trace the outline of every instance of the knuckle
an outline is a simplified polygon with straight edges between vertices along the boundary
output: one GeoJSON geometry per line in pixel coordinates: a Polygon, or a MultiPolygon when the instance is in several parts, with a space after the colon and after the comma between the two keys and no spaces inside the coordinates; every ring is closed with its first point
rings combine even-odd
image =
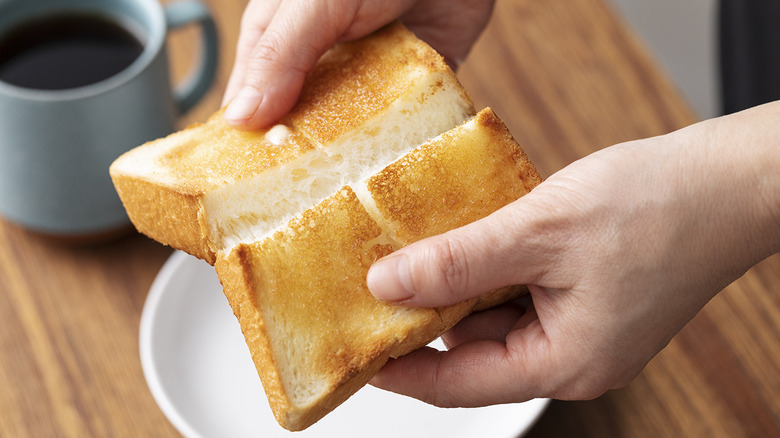
{"type": "Polygon", "coordinates": [[[449,407],[444,402],[444,398],[442,393],[441,370],[441,357],[430,375],[430,381],[428,385],[429,391],[425,398],[432,405],[439,407],[449,407]]]}
{"type": "Polygon", "coordinates": [[[467,288],[469,277],[469,268],[467,254],[463,243],[456,239],[441,239],[432,249],[433,253],[432,256],[434,273],[439,279],[439,287],[445,292],[450,294],[451,298],[458,299],[467,288]]]}
{"type": "Polygon", "coordinates": [[[273,65],[278,62],[280,55],[278,48],[272,43],[270,43],[263,37],[252,49],[251,54],[245,65],[245,82],[248,84],[254,84],[258,86],[267,80],[267,76],[273,65]]]}
{"type": "Polygon", "coordinates": [[[427,387],[429,388],[423,399],[431,405],[442,408],[450,408],[460,406],[462,402],[458,396],[457,392],[459,387],[452,382],[461,380],[463,376],[456,367],[446,363],[444,354],[439,356],[433,371],[430,375],[427,387]]]}
{"type": "Polygon", "coordinates": [[[252,51],[251,58],[248,64],[247,71],[249,75],[255,74],[259,75],[269,70],[291,72],[301,74],[305,74],[310,67],[308,60],[316,57],[316,47],[300,42],[293,51],[285,42],[284,38],[272,30],[268,30],[257,43],[252,51]]]}
{"type": "Polygon", "coordinates": [[[278,62],[282,57],[282,52],[278,38],[275,38],[271,33],[266,33],[258,42],[254,48],[252,54],[252,63],[250,64],[269,63],[278,62]]]}

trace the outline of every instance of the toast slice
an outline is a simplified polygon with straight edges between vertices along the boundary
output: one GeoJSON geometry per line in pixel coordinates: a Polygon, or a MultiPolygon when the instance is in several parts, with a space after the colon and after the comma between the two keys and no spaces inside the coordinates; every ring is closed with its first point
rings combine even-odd
{"type": "Polygon", "coordinates": [[[365,178],[414,147],[462,122],[475,113],[471,100],[441,56],[397,22],[366,38],[337,46],[324,56],[307,78],[301,97],[295,108],[274,127],[254,132],[239,131],[230,127],[219,112],[203,123],[135,148],[115,161],[110,170],[113,181],[131,220],[139,231],[159,241],[213,263],[217,253],[242,242],[255,240],[345,185],[365,178]]]}
{"type": "Polygon", "coordinates": [[[152,238],[215,264],[223,289],[240,324],[277,421],[288,430],[305,429],[359,390],[390,357],[397,357],[424,346],[473,311],[498,304],[522,293],[523,287],[504,288],[463,303],[441,309],[413,309],[376,302],[370,294],[364,281],[369,266],[377,259],[412,242],[477,220],[524,195],[542,180],[500,119],[488,108],[475,115],[471,101],[441,57],[397,23],[361,40],[339,45],[325,55],[307,79],[300,102],[277,126],[249,133],[229,127],[219,111],[207,121],[126,152],[111,165],[111,176],[135,228],[152,238]]]}
{"type": "Polygon", "coordinates": [[[351,186],[347,186],[294,218],[262,241],[237,245],[226,257],[218,256],[216,268],[225,293],[239,321],[278,423],[291,430],[300,430],[314,423],[367,383],[390,357],[397,357],[426,345],[474,310],[516,297],[523,288],[506,288],[480,298],[441,309],[408,308],[379,302],[372,297],[364,280],[372,262],[411,242],[458,227],[487,215],[530,191],[541,179],[505,127],[489,108],[468,122],[420,146],[376,174],[351,186]]]}

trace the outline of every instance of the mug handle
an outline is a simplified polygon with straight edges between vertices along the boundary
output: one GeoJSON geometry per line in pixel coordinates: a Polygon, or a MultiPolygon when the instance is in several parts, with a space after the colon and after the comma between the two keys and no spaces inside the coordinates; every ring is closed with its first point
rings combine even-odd
{"type": "Polygon", "coordinates": [[[168,29],[174,29],[195,22],[202,26],[202,47],[199,64],[180,84],[176,85],[173,91],[173,95],[179,114],[183,114],[190,109],[201,99],[211,86],[216,75],[218,52],[218,37],[215,23],[207,7],[203,4],[196,0],[180,0],[166,4],[164,10],[168,29]]]}

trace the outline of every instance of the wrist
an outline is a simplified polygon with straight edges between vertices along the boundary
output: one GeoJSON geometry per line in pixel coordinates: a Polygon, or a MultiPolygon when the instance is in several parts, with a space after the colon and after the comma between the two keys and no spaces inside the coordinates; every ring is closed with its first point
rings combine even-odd
{"type": "Polygon", "coordinates": [[[712,239],[733,239],[731,247],[734,257],[741,257],[753,264],[780,250],[780,152],[780,101],[730,115],[702,122],[672,134],[681,135],[682,139],[672,143],[682,145],[681,153],[680,172],[691,176],[682,180],[682,189],[698,196],[702,224],[714,222],[719,223],[717,234],[712,239]]]}
{"type": "Polygon", "coordinates": [[[735,174],[744,179],[744,185],[748,190],[743,194],[749,202],[747,213],[754,218],[758,234],[765,256],[780,252],[780,100],[725,117],[719,120],[725,141],[721,141],[721,146],[730,148],[735,161],[733,165],[735,174]]]}

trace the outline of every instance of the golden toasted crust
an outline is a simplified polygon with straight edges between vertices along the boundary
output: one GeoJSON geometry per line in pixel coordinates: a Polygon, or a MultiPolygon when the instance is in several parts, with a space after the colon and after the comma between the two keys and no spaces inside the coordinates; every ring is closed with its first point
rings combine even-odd
{"type": "MultiPolygon", "coordinates": [[[[401,246],[457,228],[484,217],[521,197],[543,180],[504,124],[490,108],[485,108],[468,122],[417,148],[368,179],[366,187],[372,199],[372,203],[387,231],[401,246]]],[[[448,328],[470,313],[497,305],[526,292],[525,286],[503,288],[477,298],[445,308],[438,309],[444,325],[448,328]]]]}
{"type": "MultiPolygon", "coordinates": [[[[130,218],[140,231],[161,242],[191,253],[213,263],[215,253],[221,250],[221,231],[218,226],[210,225],[209,211],[203,205],[208,194],[237,181],[248,179],[291,162],[314,150],[329,147],[334,140],[390,109],[399,100],[424,100],[444,87],[449,94],[460,95],[468,113],[473,113],[469,98],[441,57],[432,49],[399,24],[395,23],[368,37],[336,46],[323,57],[308,76],[298,102],[291,112],[280,121],[286,128],[286,135],[277,143],[265,138],[270,128],[251,132],[235,129],[228,125],[219,110],[206,123],[193,125],[184,130],[135,148],[117,159],[111,166],[110,173],[130,218]],[[200,225],[196,227],[180,222],[164,223],[168,217],[197,218],[200,225]],[[419,97],[408,95],[417,84],[425,89],[419,97]],[[149,189],[135,190],[144,180],[149,189]],[[172,195],[158,199],[158,192],[172,195]],[[426,85],[431,78],[438,78],[432,85],[426,85]]],[[[411,120],[420,116],[408,111],[402,115],[394,114],[394,118],[411,120]]]]}
{"type": "MultiPolygon", "coordinates": [[[[309,75],[318,79],[306,82],[297,106],[282,121],[306,133],[314,140],[324,144],[364,123],[379,113],[388,109],[391,104],[413,87],[409,79],[421,81],[434,74],[440,74],[443,78],[439,85],[458,83],[454,74],[448,67],[442,57],[400,24],[393,23],[368,38],[338,45],[324,56],[309,75]]],[[[470,102],[465,90],[459,87],[460,93],[464,94],[464,100],[470,102]]],[[[418,117],[414,113],[408,117],[418,117]]]]}
{"type": "Polygon", "coordinates": [[[244,247],[238,247],[226,257],[218,257],[215,266],[224,292],[233,311],[239,322],[242,332],[259,375],[270,406],[277,418],[283,417],[290,408],[290,404],[278,373],[284,370],[277,366],[274,356],[267,353],[271,350],[271,339],[266,332],[265,324],[257,306],[252,278],[252,252],[244,247]]]}
{"type": "Polygon", "coordinates": [[[367,187],[381,215],[388,219],[393,227],[391,234],[403,245],[465,225],[487,215],[522,196],[541,181],[540,176],[502,122],[488,107],[483,110],[470,121],[415,149],[368,180],[367,187]]]}
{"type": "Polygon", "coordinates": [[[205,260],[213,264],[215,260],[215,254],[208,242],[202,238],[205,226],[198,197],[182,191],[174,190],[143,178],[135,177],[116,177],[112,175],[117,192],[120,193],[121,199],[132,222],[139,232],[166,244],[205,260]]]}
{"type": "Polygon", "coordinates": [[[366,181],[367,192],[360,197],[348,186],[305,212],[269,237],[256,243],[240,245],[216,265],[226,293],[242,327],[275,416],[282,426],[291,430],[302,430],[321,418],[365,384],[386,361],[424,346],[472,312],[502,303],[526,291],[523,287],[506,287],[465,302],[437,309],[407,308],[379,302],[372,297],[364,280],[372,262],[411,242],[458,227],[489,214],[525,194],[542,179],[493,112],[487,109],[465,124],[421,146],[366,181]]]}
{"type": "Polygon", "coordinates": [[[239,319],[275,415],[281,425],[292,430],[302,430],[331,410],[364,385],[401,345],[413,344],[419,346],[440,334],[444,329],[434,309],[410,309],[378,302],[368,291],[365,280],[368,269],[374,261],[392,251],[392,246],[349,187],[345,188],[295,219],[268,239],[249,245],[239,245],[225,262],[218,260],[217,267],[225,292],[239,319]]]}
{"type": "Polygon", "coordinates": [[[267,129],[255,131],[246,131],[233,128],[225,121],[222,109],[211,116],[207,122],[188,128],[188,139],[177,140],[175,145],[156,157],[156,168],[165,170],[171,187],[176,190],[192,193],[205,193],[219,186],[247,178],[289,162],[303,154],[315,150],[315,145],[300,132],[290,131],[281,144],[274,144],[266,138],[267,129]]]}
{"type": "Polygon", "coordinates": [[[500,120],[488,108],[463,125],[423,145],[365,181],[355,183],[432,134],[436,135],[474,112],[470,100],[440,56],[397,23],[367,38],[338,46],[325,55],[308,78],[297,106],[281,121],[285,135],[267,138],[268,130],[249,132],[232,129],[218,112],[207,121],[130,151],[111,165],[111,175],[132,221],[142,233],[215,264],[225,293],[240,324],[273,411],[280,424],[293,431],[307,428],[363,386],[388,360],[424,346],[473,311],[498,304],[523,292],[522,287],[509,287],[446,308],[416,309],[382,303],[371,297],[364,279],[372,262],[409,243],[456,228],[483,217],[528,192],[542,180],[500,120]],[[296,200],[297,213],[345,184],[349,184],[277,228],[293,214],[284,208],[259,211],[275,200],[258,196],[268,182],[299,178],[330,179],[323,167],[336,174],[333,184],[283,185],[278,194],[282,201],[296,200]],[[382,149],[367,148],[369,158],[382,151],[392,151],[366,165],[358,153],[354,167],[371,169],[344,182],[335,164],[357,146],[381,141],[382,149]],[[266,216],[279,221],[259,232],[250,223],[264,221],[266,216]],[[305,199],[290,192],[303,189],[325,192],[305,199]],[[338,140],[343,143],[336,154],[331,144],[338,140]]]}
{"type": "Polygon", "coordinates": [[[217,236],[211,236],[206,221],[203,196],[213,189],[277,167],[313,149],[313,144],[299,133],[290,133],[283,144],[274,145],[265,138],[266,131],[241,131],[228,126],[220,111],[210,117],[207,123],[193,125],[162,139],[147,143],[124,154],[111,165],[110,173],[116,189],[133,224],[141,232],[158,241],[197,256],[212,264],[219,249],[216,244],[217,236]]]}

